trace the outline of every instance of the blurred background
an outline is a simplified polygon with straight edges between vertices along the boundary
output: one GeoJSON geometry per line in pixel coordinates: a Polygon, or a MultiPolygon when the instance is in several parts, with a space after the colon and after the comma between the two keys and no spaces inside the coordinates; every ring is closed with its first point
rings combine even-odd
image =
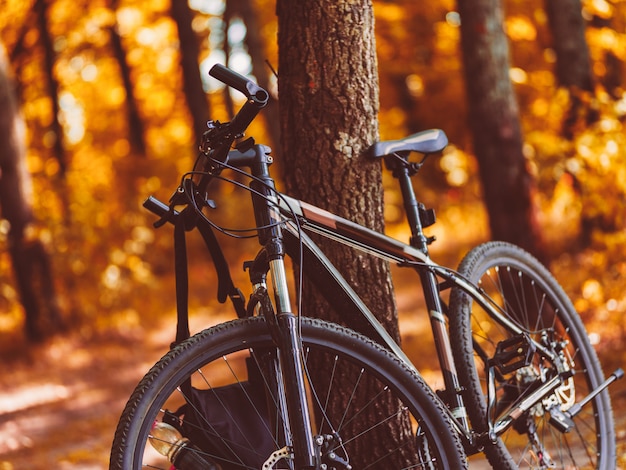
{"type": "MultiPolygon", "coordinates": [[[[0,470],[26,468],[105,468],[116,419],[136,382],[166,350],[174,334],[172,229],[153,230],[154,217],[140,207],[150,193],[167,201],[183,172],[191,169],[205,113],[224,122],[241,103],[207,75],[212,64],[221,63],[266,85],[276,95],[277,52],[275,2],[268,0],[191,0],[187,3],[161,0],[2,0],[0,12],[0,63],[3,136],[0,223],[0,470]]],[[[626,1],[582,0],[593,87],[577,90],[561,88],[555,72],[556,56],[543,0],[507,0],[505,28],[511,46],[511,77],[517,96],[525,141],[524,153],[537,187],[538,218],[544,233],[550,268],[572,299],[585,322],[607,373],[625,360],[626,262],[626,1]]],[[[432,127],[444,128],[452,144],[441,156],[430,159],[415,183],[420,198],[437,212],[439,222],[428,232],[437,236],[432,257],[454,267],[469,247],[488,238],[488,223],[468,127],[459,44],[459,18],[452,0],[419,1],[374,1],[381,101],[380,135],[389,140],[432,127]]],[[[190,259],[192,327],[197,329],[233,316],[230,307],[217,304],[209,256],[196,254],[190,259]]],[[[256,121],[248,134],[277,150],[276,176],[280,176],[280,143],[276,121],[270,112],[256,121]]],[[[400,195],[385,179],[387,233],[405,240],[400,195]]],[[[417,306],[410,296],[415,278],[394,271],[401,311],[417,306]]],[[[219,187],[217,214],[247,203],[247,194],[219,187]]],[[[403,315],[407,344],[419,353],[423,333],[420,319],[403,315]]],[[[239,264],[252,256],[225,238],[222,245],[238,263],[232,270],[242,285],[245,281],[239,264]]],[[[190,251],[204,253],[200,237],[190,237],[190,251]]],[[[617,409],[622,406],[623,388],[613,389],[617,409]]],[[[622,451],[626,437],[622,420],[618,432],[622,451]]]]}

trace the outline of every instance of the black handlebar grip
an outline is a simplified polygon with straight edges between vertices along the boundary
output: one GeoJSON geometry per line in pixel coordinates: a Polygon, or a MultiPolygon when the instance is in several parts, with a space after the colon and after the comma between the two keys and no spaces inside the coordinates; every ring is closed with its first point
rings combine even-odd
{"type": "Polygon", "coordinates": [[[143,203],[143,207],[147,209],[161,218],[153,224],[156,229],[168,222],[173,224],[175,220],[175,217],[179,215],[179,212],[175,210],[171,210],[170,206],[169,206],[156,198],[150,195],[143,203]]]}
{"type": "Polygon", "coordinates": [[[165,215],[169,210],[169,206],[156,198],[150,195],[143,203],[143,207],[147,209],[151,212],[161,217],[165,215]]]}
{"type": "Polygon", "coordinates": [[[259,108],[265,107],[269,99],[269,93],[254,82],[243,76],[227,68],[220,64],[216,64],[210,69],[209,74],[210,75],[228,86],[233,88],[241,92],[259,108]]]}
{"type": "Polygon", "coordinates": [[[245,132],[247,128],[257,115],[261,107],[257,106],[253,101],[247,101],[233,118],[230,122],[230,131],[237,135],[245,132]]]}

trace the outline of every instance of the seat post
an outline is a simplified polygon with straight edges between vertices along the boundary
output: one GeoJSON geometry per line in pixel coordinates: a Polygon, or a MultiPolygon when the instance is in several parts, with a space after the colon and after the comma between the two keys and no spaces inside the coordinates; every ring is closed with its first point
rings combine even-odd
{"type": "Polygon", "coordinates": [[[392,170],[392,175],[399,181],[404,207],[411,233],[410,245],[418,249],[428,256],[428,239],[424,234],[419,212],[419,204],[416,198],[411,179],[411,172],[407,158],[396,155],[385,160],[388,168],[392,170]]]}

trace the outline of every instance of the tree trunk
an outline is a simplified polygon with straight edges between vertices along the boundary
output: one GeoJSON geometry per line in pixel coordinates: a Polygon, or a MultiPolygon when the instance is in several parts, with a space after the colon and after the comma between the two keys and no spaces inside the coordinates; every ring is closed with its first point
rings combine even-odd
{"type": "Polygon", "coordinates": [[[559,85],[566,87],[574,87],[580,90],[593,91],[593,82],[589,52],[585,36],[585,25],[582,15],[582,6],[580,0],[545,0],[545,6],[552,36],[553,47],[556,55],[556,75],[559,85]]]}
{"type": "Polygon", "coordinates": [[[500,0],[458,0],[458,7],[461,18],[461,45],[467,95],[470,126],[473,134],[474,151],[479,162],[480,172],[486,206],[488,211],[492,238],[512,242],[543,258],[542,244],[533,201],[534,181],[528,171],[522,149],[523,142],[516,99],[509,76],[509,54],[507,38],[503,29],[504,14],[500,0]]]}
{"type": "MultiPolygon", "coordinates": [[[[378,86],[372,4],[367,0],[350,1],[346,0],[297,1],[278,0],[279,29],[279,85],[284,177],[290,194],[379,231],[383,231],[383,200],[380,162],[369,160],[362,155],[364,150],[377,139],[378,86]]],[[[320,244],[328,256],[394,337],[399,338],[396,309],[392,294],[388,263],[323,239],[320,244]]],[[[346,324],[347,320],[328,306],[310,283],[305,281],[303,288],[304,314],[346,324]]],[[[390,423],[389,428],[382,429],[368,448],[351,457],[353,468],[361,468],[398,433],[398,423],[390,423]]],[[[321,364],[313,369],[321,374],[331,366],[321,364]]],[[[351,322],[350,326],[358,330],[359,325],[351,322]]]]}
{"type": "Polygon", "coordinates": [[[172,0],[171,9],[171,15],[177,26],[180,44],[179,49],[183,79],[183,89],[188,107],[191,114],[196,142],[200,142],[203,133],[207,130],[206,123],[209,116],[209,108],[202,84],[198,63],[199,49],[197,38],[191,26],[193,15],[186,0],[172,0]]]}
{"type": "MultiPolygon", "coordinates": [[[[125,102],[129,131],[129,138],[132,151],[139,155],[145,155],[146,151],[143,122],[140,116],[131,78],[131,71],[127,59],[125,50],[120,36],[116,27],[110,27],[110,34],[111,44],[113,52],[119,67],[123,85],[126,93],[126,98],[125,102]]],[[[119,1],[115,0],[111,0],[109,7],[114,11],[117,9],[119,1]]]]}
{"type": "Polygon", "coordinates": [[[27,226],[33,222],[33,212],[29,201],[31,181],[25,165],[26,150],[24,145],[25,133],[25,126],[18,109],[11,81],[8,74],[8,66],[4,52],[0,44],[0,110],[0,139],[3,143],[0,147],[0,207],[4,218],[10,223],[9,242],[9,249],[16,280],[17,287],[25,313],[25,333],[27,338],[34,341],[42,339],[45,331],[49,332],[64,326],[57,303],[49,258],[41,241],[27,234],[27,226]]]}
{"type": "MultiPolygon", "coordinates": [[[[229,33],[233,17],[234,3],[231,1],[226,1],[223,16],[223,29],[222,34],[224,39],[223,40],[222,48],[225,56],[225,66],[229,67],[231,52],[231,47],[229,33]]],[[[227,115],[228,116],[235,116],[235,106],[232,97],[230,87],[224,87],[222,92],[227,115]]]]}
{"type": "Polygon", "coordinates": [[[598,119],[598,112],[591,106],[592,102],[587,96],[593,92],[594,84],[591,66],[589,50],[585,35],[585,24],[582,14],[581,0],[545,0],[545,6],[551,31],[553,47],[556,55],[556,68],[555,72],[559,85],[568,89],[570,96],[570,106],[563,123],[563,135],[572,139],[577,123],[581,123],[584,128],[598,119]]]}
{"type": "MultiPolygon", "coordinates": [[[[377,137],[378,88],[372,10],[368,1],[359,1],[365,5],[357,7],[346,1],[325,0],[321,2],[279,2],[279,78],[283,157],[286,184],[291,195],[379,231],[384,230],[381,162],[369,160],[361,154],[377,137]]],[[[387,263],[360,253],[356,255],[351,249],[323,243],[332,261],[338,266],[371,308],[397,337],[395,307],[392,297],[387,263]]],[[[327,309],[305,293],[310,313],[325,316],[327,309]]],[[[334,321],[342,321],[337,317],[330,317],[334,321]]]]}
{"type": "Polygon", "coordinates": [[[54,73],[55,54],[52,40],[48,26],[48,0],[37,0],[35,6],[37,13],[40,39],[44,52],[44,68],[46,75],[48,92],[52,105],[52,130],[55,136],[54,147],[55,158],[57,159],[61,175],[64,175],[67,167],[63,142],[63,130],[59,119],[60,113],[58,92],[59,84],[54,73]]]}
{"type": "MultiPolygon", "coordinates": [[[[246,27],[247,32],[246,34],[245,43],[252,61],[252,71],[256,78],[259,85],[267,90],[271,90],[270,79],[270,69],[266,61],[266,57],[263,37],[257,12],[255,10],[255,3],[251,0],[237,0],[232,2],[235,9],[235,13],[241,17],[246,27]]],[[[279,146],[280,142],[280,123],[278,111],[278,103],[273,98],[262,112],[271,141],[270,143],[275,155],[280,152],[279,146]]],[[[281,162],[279,154],[276,161],[281,162]]]]}

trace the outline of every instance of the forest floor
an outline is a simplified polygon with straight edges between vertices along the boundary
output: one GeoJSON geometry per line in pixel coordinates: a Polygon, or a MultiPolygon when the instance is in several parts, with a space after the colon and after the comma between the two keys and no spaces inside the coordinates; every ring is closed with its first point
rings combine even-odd
{"type": "Polygon", "coordinates": [[[168,340],[159,337],[159,331],[150,331],[140,335],[136,331],[129,334],[119,334],[86,338],[76,335],[58,337],[41,345],[30,347],[19,355],[15,353],[3,358],[2,370],[9,372],[0,374],[0,470],[42,469],[108,469],[109,453],[116,424],[127,399],[140,379],[167,349],[168,340]]]}
{"type": "MultiPolygon", "coordinates": [[[[137,383],[145,373],[167,350],[173,334],[173,325],[154,325],[149,329],[137,328],[112,334],[87,335],[73,334],[54,338],[41,345],[28,347],[15,343],[8,349],[6,341],[0,345],[0,470],[16,470],[71,469],[98,470],[107,468],[110,448],[116,424],[125,403],[137,383]]],[[[617,426],[618,448],[621,469],[626,468],[626,380],[617,383],[611,389],[617,426]]]]}

